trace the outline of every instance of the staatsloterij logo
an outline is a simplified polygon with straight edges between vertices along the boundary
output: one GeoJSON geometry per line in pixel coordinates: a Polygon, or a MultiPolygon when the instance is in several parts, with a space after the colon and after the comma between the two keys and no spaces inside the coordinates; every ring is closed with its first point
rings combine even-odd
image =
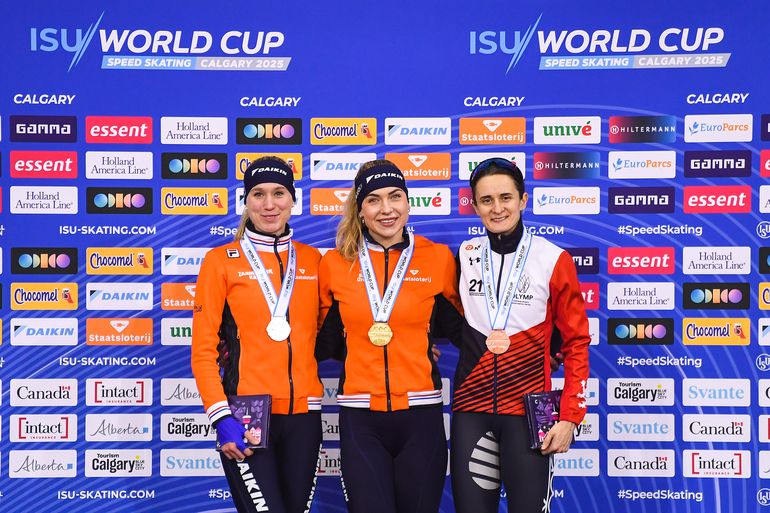
{"type": "Polygon", "coordinates": [[[54,52],[60,49],[73,54],[68,70],[68,72],[79,63],[95,34],[105,14],[103,11],[98,19],[86,29],[73,29],[48,27],[42,28],[34,27],[30,28],[30,51],[54,52]]]}
{"type": "Polygon", "coordinates": [[[505,74],[507,75],[518,63],[536,31],[543,15],[542,12],[535,22],[527,28],[525,32],[518,31],[497,31],[493,30],[475,31],[470,31],[469,50],[470,55],[493,55],[501,53],[511,56],[505,74]]]}

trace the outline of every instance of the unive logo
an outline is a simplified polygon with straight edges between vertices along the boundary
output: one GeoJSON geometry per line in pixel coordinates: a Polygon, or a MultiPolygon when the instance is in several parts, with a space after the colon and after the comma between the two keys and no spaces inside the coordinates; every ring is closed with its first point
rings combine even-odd
{"type": "Polygon", "coordinates": [[[566,453],[553,455],[553,476],[600,476],[600,458],[598,449],[573,449],[566,453]]]}
{"type": "Polygon", "coordinates": [[[54,52],[60,49],[74,54],[68,68],[68,72],[80,62],[85,51],[88,47],[99,26],[104,16],[104,12],[102,12],[98,19],[84,30],[80,29],[55,28],[51,27],[41,28],[34,27],[30,29],[30,51],[54,52]]]}
{"type": "Polygon", "coordinates": [[[533,211],[535,215],[558,215],[568,213],[572,215],[594,215],[600,213],[600,197],[601,193],[599,187],[534,187],[532,196],[534,200],[533,211]]]}
{"type": "Polygon", "coordinates": [[[180,346],[190,346],[192,341],[192,318],[182,318],[166,317],[161,319],[161,345],[180,346]]]}
{"type": "Polygon", "coordinates": [[[102,449],[98,450],[86,450],[84,459],[85,477],[121,478],[132,477],[150,477],[152,473],[152,451],[148,449],[102,449]]]}
{"type": "Polygon", "coordinates": [[[164,310],[193,310],[196,287],[196,283],[163,283],[161,286],[161,308],[164,310]]]}
{"type": "Polygon", "coordinates": [[[153,400],[152,379],[86,379],[86,406],[148,406],[153,404],[153,400]]]}
{"type": "Polygon", "coordinates": [[[451,118],[446,117],[444,118],[385,118],[385,145],[449,145],[451,142],[451,118]]]}
{"type": "Polygon", "coordinates": [[[460,118],[458,140],[461,145],[486,145],[509,144],[526,144],[526,119],[523,117],[511,117],[509,118],[460,118]]]}
{"type": "Polygon", "coordinates": [[[674,187],[608,187],[608,213],[613,214],[652,213],[673,213],[675,206],[675,191],[674,187]]]}
{"type": "Polygon", "coordinates": [[[521,172],[523,177],[526,178],[526,154],[522,152],[460,152],[458,157],[459,179],[465,181],[469,180],[472,172],[478,164],[485,160],[492,158],[502,158],[514,163],[521,172]]]}
{"type": "Polygon", "coordinates": [[[534,179],[594,179],[599,178],[600,168],[600,159],[599,152],[591,151],[583,152],[556,152],[552,153],[542,152],[535,152],[533,159],[534,179]]]}
{"type": "Polygon", "coordinates": [[[163,187],[161,191],[162,202],[161,211],[163,215],[226,215],[228,202],[228,188],[197,188],[191,187],[169,188],[163,187]]]}
{"type": "MultiPolygon", "coordinates": [[[[295,189],[295,202],[291,209],[291,215],[296,216],[302,215],[303,205],[303,190],[297,186],[295,189]]],[[[245,200],[243,192],[244,188],[242,187],[238,187],[233,201],[236,201],[235,208],[235,215],[239,217],[243,214],[245,206],[244,202],[245,200]]]]}
{"type": "Polygon", "coordinates": [[[634,450],[616,449],[608,449],[607,454],[607,475],[611,477],[673,477],[675,473],[675,454],[673,450],[648,450],[638,449],[634,450]]]}
{"type": "Polygon", "coordinates": [[[674,343],[674,320],[671,318],[609,318],[607,322],[608,343],[612,345],[670,345],[674,343]]]}
{"type": "Polygon", "coordinates": [[[599,300],[599,284],[593,282],[589,283],[581,282],[580,283],[581,294],[583,298],[585,307],[587,309],[598,309],[600,301],[599,300]]]}
{"type": "Polygon", "coordinates": [[[310,159],[311,169],[310,167],[311,180],[354,180],[360,166],[364,163],[376,159],[377,157],[376,153],[312,153],[310,159]]]}
{"type": "Polygon", "coordinates": [[[675,283],[665,282],[609,282],[607,286],[607,309],[612,310],[673,310],[675,306],[674,296],[675,290],[675,283]]]}
{"type": "Polygon", "coordinates": [[[719,415],[685,414],[682,419],[682,437],[684,441],[705,442],[751,442],[751,417],[747,415],[719,415]]]}
{"type": "Polygon", "coordinates": [[[161,260],[162,264],[161,270],[163,275],[188,275],[197,276],[200,270],[200,267],[206,254],[212,248],[162,248],[161,260]]]}
{"type": "Polygon", "coordinates": [[[161,381],[161,404],[168,406],[202,406],[202,400],[194,379],[192,378],[163,378],[161,381]]]}
{"type": "Polygon", "coordinates": [[[752,190],[751,186],[733,186],[722,185],[718,186],[684,186],[684,213],[689,214],[734,213],[751,213],[751,206],[752,190]]]}
{"type": "Polygon", "coordinates": [[[683,284],[683,308],[688,309],[711,310],[734,309],[746,309],[750,308],[750,285],[746,283],[707,282],[697,283],[690,282],[683,284]]]}
{"type": "Polygon", "coordinates": [[[77,415],[71,414],[64,415],[48,414],[38,415],[12,415],[10,422],[10,442],[73,442],[77,440],[77,415]]]}
{"type": "MultiPolygon", "coordinates": [[[[683,256],[682,273],[689,275],[736,275],[751,274],[751,248],[747,246],[737,247],[722,247],[703,246],[699,247],[683,247],[683,256]]],[[[762,272],[762,248],[760,248],[760,272],[762,272]]]]}
{"type": "Polygon", "coordinates": [[[78,310],[78,284],[73,282],[65,283],[26,283],[19,282],[11,284],[11,310],[78,310]]]}
{"type": "Polygon", "coordinates": [[[682,341],[684,345],[740,345],[745,346],[750,344],[750,319],[746,318],[683,318],[682,322],[683,330],[682,341]]]}
{"type": "Polygon", "coordinates": [[[608,247],[608,274],[673,274],[675,270],[675,251],[673,247],[608,247]]]}
{"type": "Polygon", "coordinates": [[[587,248],[565,248],[572,258],[578,274],[598,274],[599,270],[599,248],[595,247],[591,247],[587,248]]]}
{"type": "Polygon", "coordinates": [[[675,417],[671,414],[607,414],[607,441],[639,441],[646,442],[675,441],[675,417]]]}
{"type": "Polygon", "coordinates": [[[385,158],[395,164],[403,173],[406,180],[449,180],[451,177],[451,153],[422,153],[418,154],[404,153],[386,153],[385,158]]]}
{"type": "Polygon", "coordinates": [[[535,117],[533,131],[535,144],[598,144],[601,140],[601,118],[597,116],[590,116],[586,117],[535,117]]]}
{"type": "Polygon", "coordinates": [[[140,310],[151,310],[153,306],[153,283],[87,283],[86,300],[86,310],[127,310],[131,311],[140,310]]]}
{"type": "Polygon", "coordinates": [[[85,174],[87,179],[109,179],[136,180],[153,179],[153,152],[122,152],[100,151],[87,151],[86,156],[85,174]]]}
{"type": "Polygon", "coordinates": [[[218,452],[214,449],[162,449],[160,453],[160,475],[164,477],[182,477],[186,476],[207,477],[220,477],[224,476],[221,460],[218,452]]]}
{"type": "Polygon", "coordinates": [[[130,248],[126,247],[88,247],[86,251],[86,270],[88,275],[151,275],[153,271],[153,248],[147,247],[130,248]]]}
{"type": "Polygon", "coordinates": [[[212,427],[207,415],[204,413],[175,413],[173,414],[162,414],[160,425],[160,437],[162,441],[211,441],[216,440],[216,430],[212,427]]]}
{"type": "Polygon", "coordinates": [[[751,114],[728,114],[724,115],[685,115],[685,142],[751,142],[753,134],[753,118],[751,114]]]}
{"type": "Polygon", "coordinates": [[[77,379],[11,379],[10,402],[12,406],[77,406],[78,386],[77,379]]]}
{"type": "Polygon", "coordinates": [[[303,178],[303,165],[301,153],[279,153],[275,152],[265,153],[244,153],[238,152],[236,155],[237,168],[236,166],[236,180],[243,180],[244,174],[246,170],[253,161],[263,157],[274,156],[280,158],[285,161],[292,170],[295,182],[303,178]]]}
{"type": "Polygon", "coordinates": [[[715,450],[684,450],[683,455],[683,476],[689,478],[740,478],[747,479],[751,477],[751,451],[715,450]]]}
{"type": "Polygon", "coordinates": [[[676,151],[611,151],[608,155],[608,175],[610,179],[659,179],[674,178],[676,174],[676,151]]]}
{"type": "Polygon", "coordinates": [[[86,415],[85,437],[87,441],[112,441],[119,442],[152,441],[152,428],[153,422],[151,414],[135,414],[90,414],[86,415]]]}
{"type": "Polygon", "coordinates": [[[37,142],[72,143],[77,141],[77,118],[74,116],[28,116],[12,115],[10,118],[10,142],[37,142]]]}
{"type": "Polygon", "coordinates": [[[23,318],[12,318],[10,326],[10,343],[14,346],[75,346],[78,342],[78,318],[31,318],[25,317],[23,318]]]}
{"type": "Polygon", "coordinates": [[[148,214],[152,213],[153,192],[152,188],[108,187],[89,187],[86,189],[87,203],[87,213],[94,214],[148,214]]]}
{"type": "Polygon", "coordinates": [[[11,178],[42,178],[73,179],[78,177],[78,156],[76,151],[10,151],[10,158],[11,178]]]}
{"type": "Polygon", "coordinates": [[[224,117],[169,117],[163,116],[161,120],[161,144],[200,145],[226,145],[228,141],[228,119],[224,117]]]}
{"type": "Polygon", "coordinates": [[[676,142],[676,118],[673,116],[611,116],[609,120],[609,143],[672,143],[676,142]]]}
{"type": "Polygon", "coordinates": [[[750,406],[751,400],[751,385],[749,379],[691,379],[687,378],[682,380],[683,390],[682,405],[687,406],[750,406]]]}
{"type": "Polygon", "coordinates": [[[447,188],[422,188],[412,187],[409,191],[409,204],[411,208],[410,214],[415,216],[430,215],[449,215],[451,207],[451,189],[447,188]]]}
{"type": "Polygon", "coordinates": [[[311,144],[316,145],[375,145],[377,137],[377,123],[376,118],[311,118],[311,144]]]}
{"type": "Polygon", "coordinates": [[[23,247],[17,248],[11,248],[11,272],[14,274],[39,274],[43,275],[62,274],[77,274],[78,260],[77,248],[66,248],[62,247],[48,248],[23,247]]]}
{"type": "Polygon", "coordinates": [[[8,478],[30,478],[34,479],[45,478],[75,478],[77,474],[77,450],[57,450],[53,451],[45,450],[28,451],[11,450],[8,454],[8,478]]]}
{"type": "Polygon", "coordinates": [[[674,380],[669,378],[654,379],[650,378],[608,378],[607,383],[608,391],[607,404],[622,406],[674,406],[674,380]]]}
{"type": "Polygon", "coordinates": [[[734,177],[751,177],[752,154],[750,150],[720,150],[718,151],[684,151],[684,176],[688,178],[711,178],[734,177]]]}
{"type": "Polygon", "coordinates": [[[153,140],[152,126],[153,122],[151,117],[113,116],[86,116],[86,143],[128,144],[150,144],[153,140]]]}
{"type": "Polygon", "coordinates": [[[542,12],[535,22],[527,27],[526,31],[508,31],[486,30],[478,32],[474,30],[469,32],[469,55],[494,55],[501,53],[510,57],[505,73],[506,76],[518,63],[536,31],[542,17],[542,12]]]}
{"type": "Polygon", "coordinates": [[[43,214],[47,215],[68,214],[78,214],[78,187],[45,187],[23,186],[10,186],[10,211],[14,214],[43,214]]]}
{"type": "Polygon", "coordinates": [[[350,189],[341,189],[311,188],[311,206],[310,211],[311,215],[335,215],[342,214],[344,210],[344,204],[350,193],[350,189]]]}
{"type": "Polygon", "coordinates": [[[162,178],[167,179],[227,179],[227,155],[223,153],[162,153],[161,158],[161,166],[162,178]]]}
{"type": "Polygon", "coordinates": [[[148,346],[153,344],[153,323],[151,318],[86,318],[86,345],[109,345],[126,346],[131,345],[148,346]]]}
{"type": "Polygon", "coordinates": [[[302,120],[299,118],[236,118],[236,143],[241,144],[264,145],[298,145],[302,143],[302,120]]]}

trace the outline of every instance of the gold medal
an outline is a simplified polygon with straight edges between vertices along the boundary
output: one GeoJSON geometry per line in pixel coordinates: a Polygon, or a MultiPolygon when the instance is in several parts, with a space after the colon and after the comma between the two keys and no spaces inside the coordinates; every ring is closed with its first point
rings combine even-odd
{"type": "Polygon", "coordinates": [[[387,323],[383,322],[375,322],[371,327],[368,332],[369,339],[374,345],[382,347],[387,345],[391,340],[393,335],[393,331],[387,323]]]}
{"type": "Polygon", "coordinates": [[[486,346],[490,352],[497,355],[505,353],[508,349],[510,345],[510,340],[505,331],[503,330],[492,330],[486,340],[486,346]]]}

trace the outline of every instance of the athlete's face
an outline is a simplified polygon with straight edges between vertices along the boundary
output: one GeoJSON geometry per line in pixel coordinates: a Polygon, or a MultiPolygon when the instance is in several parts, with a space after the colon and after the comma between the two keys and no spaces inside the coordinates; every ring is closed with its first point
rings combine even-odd
{"type": "Polygon", "coordinates": [[[528,198],[526,191],[521,197],[511,176],[501,174],[483,176],[476,184],[473,205],[476,213],[480,218],[488,232],[498,234],[509,234],[514,230],[521,217],[521,212],[525,209],[528,198]]]}
{"type": "Polygon", "coordinates": [[[402,189],[395,187],[386,187],[374,191],[365,197],[361,207],[360,214],[373,239],[386,248],[401,241],[403,228],[408,220],[409,203],[407,195],[402,189]]]}
{"type": "Polygon", "coordinates": [[[245,205],[249,217],[256,229],[262,232],[278,235],[284,232],[287,223],[291,215],[293,201],[290,193],[285,186],[272,183],[263,183],[255,186],[250,190],[246,198],[245,205]]]}

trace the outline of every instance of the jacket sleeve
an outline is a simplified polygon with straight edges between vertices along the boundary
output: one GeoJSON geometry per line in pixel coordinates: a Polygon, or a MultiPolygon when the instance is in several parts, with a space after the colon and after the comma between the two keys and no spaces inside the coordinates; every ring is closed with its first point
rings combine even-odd
{"type": "Polygon", "coordinates": [[[460,347],[463,321],[463,313],[458,288],[459,275],[456,261],[447,247],[442,245],[440,251],[444,261],[443,270],[441,271],[442,287],[441,293],[436,295],[431,321],[431,337],[449,339],[453,345],[460,347]]]}
{"type": "Polygon", "coordinates": [[[231,414],[227,399],[222,386],[219,366],[217,362],[219,338],[218,332],[222,321],[222,316],[227,290],[224,265],[214,251],[210,251],[204,258],[197,280],[193,313],[191,360],[193,374],[210,422],[214,423],[224,417],[231,414]]]}
{"type": "Polygon", "coordinates": [[[320,297],[319,306],[318,332],[315,349],[315,356],[318,362],[328,359],[343,360],[345,347],[344,328],[339,309],[339,304],[334,298],[331,288],[332,272],[330,258],[324,255],[319,265],[319,293],[320,297]]]}
{"type": "Polygon", "coordinates": [[[561,335],[561,352],[564,357],[564,386],[561,404],[560,418],[578,424],[582,421],[586,411],[586,389],[589,372],[589,355],[590,335],[588,321],[575,267],[571,256],[564,250],[559,256],[550,281],[550,299],[554,323],[561,335]]]}

